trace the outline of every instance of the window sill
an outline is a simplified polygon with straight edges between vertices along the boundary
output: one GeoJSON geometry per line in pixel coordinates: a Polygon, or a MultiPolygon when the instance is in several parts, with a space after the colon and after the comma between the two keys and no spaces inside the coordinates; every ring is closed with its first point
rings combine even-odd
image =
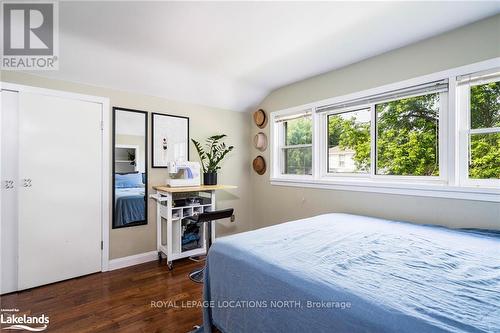
{"type": "Polygon", "coordinates": [[[271,178],[271,185],[325,189],[368,192],[416,196],[444,198],[494,202],[500,202],[500,189],[494,188],[463,187],[438,184],[412,183],[412,184],[397,182],[386,182],[363,180],[358,181],[352,180],[334,180],[326,179],[318,180],[311,177],[292,177],[288,178],[281,177],[277,178],[271,178]]]}

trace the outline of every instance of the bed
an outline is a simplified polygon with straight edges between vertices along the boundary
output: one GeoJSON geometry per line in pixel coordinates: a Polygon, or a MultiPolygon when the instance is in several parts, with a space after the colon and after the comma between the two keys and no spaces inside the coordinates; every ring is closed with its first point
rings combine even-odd
{"type": "Polygon", "coordinates": [[[453,230],[441,227],[420,225],[345,214],[327,214],[217,239],[211,248],[207,259],[203,298],[204,322],[199,332],[211,332],[212,324],[224,333],[265,332],[500,332],[500,233],[495,231],[453,230]]]}
{"type": "Polygon", "coordinates": [[[116,206],[115,210],[116,214],[115,221],[115,226],[123,226],[132,223],[145,220],[145,188],[120,188],[115,190],[115,198],[116,206]]]}
{"type": "Polygon", "coordinates": [[[115,219],[114,226],[124,226],[135,222],[144,221],[145,219],[145,186],[143,182],[143,175],[136,173],[123,175],[121,174],[115,174],[115,219]]]}

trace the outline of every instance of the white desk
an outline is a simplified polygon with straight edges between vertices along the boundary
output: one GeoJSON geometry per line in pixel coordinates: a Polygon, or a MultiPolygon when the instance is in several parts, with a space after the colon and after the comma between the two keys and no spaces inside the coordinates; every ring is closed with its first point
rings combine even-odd
{"type": "MultiPolygon", "coordinates": [[[[160,186],[152,186],[156,193],[149,196],[157,201],[157,248],[159,257],[161,260],[162,253],[166,256],[168,268],[172,269],[174,260],[194,256],[204,255],[206,252],[206,247],[204,234],[207,226],[203,226],[203,233],[200,238],[202,245],[200,248],[184,251],[182,249],[182,219],[197,213],[202,213],[208,211],[214,211],[216,207],[215,191],[220,190],[235,189],[237,186],[224,185],[181,187],[170,187],[162,185],[160,186]],[[174,206],[174,193],[188,193],[190,192],[201,192],[208,193],[210,201],[209,203],[198,205],[174,206]],[[164,223],[166,228],[166,245],[163,242],[164,223]]],[[[212,224],[212,239],[215,239],[215,228],[212,224]]]]}

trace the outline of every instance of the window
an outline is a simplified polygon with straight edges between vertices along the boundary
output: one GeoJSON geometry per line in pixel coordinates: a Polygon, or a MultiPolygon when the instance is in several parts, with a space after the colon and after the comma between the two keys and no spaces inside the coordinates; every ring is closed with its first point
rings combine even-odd
{"type": "Polygon", "coordinates": [[[328,158],[327,160],[329,173],[342,173],[365,174],[369,172],[370,166],[370,147],[371,143],[370,132],[370,108],[328,115],[328,158]]]}
{"type": "Polygon", "coordinates": [[[302,186],[388,193],[431,196],[500,202],[500,70],[497,66],[499,59],[462,67],[352,94],[271,113],[271,183],[281,185],[302,186]]]}
{"type": "Polygon", "coordinates": [[[376,125],[376,174],[383,175],[414,176],[439,176],[439,170],[439,105],[440,93],[433,93],[420,96],[406,98],[378,104],[375,107],[377,116],[376,125]]]}
{"type": "Polygon", "coordinates": [[[304,113],[291,116],[292,117],[284,117],[279,120],[283,132],[281,141],[282,143],[281,149],[282,159],[282,173],[292,175],[312,175],[312,120],[311,113],[304,113]]]}
{"type": "Polygon", "coordinates": [[[468,157],[467,170],[467,174],[468,178],[473,180],[490,179],[500,179],[500,73],[490,72],[473,74],[469,75],[463,78],[459,78],[459,82],[464,86],[462,89],[462,101],[463,105],[469,125],[466,130],[467,134],[467,153],[468,157]]]}
{"type": "Polygon", "coordinates": [[[328,154],[326,161],[326,174],[330,176],[343,176],[375,178],[375,176],[422,177],[437,181],[440,174],[440,158],[439,149],[440,135],[439,122],[442,105],[441,99],[447,97],[448,80],[440,80],[355,100],[318,108],[316,112],[320,114],[326,114],[326,135],[328,154]]]}
{"type": "Polygon", "coordinates": [[[339,156],[338,166],[341,168],[345,167],[345,156],[347,155],[341,154],[339,156]]]}

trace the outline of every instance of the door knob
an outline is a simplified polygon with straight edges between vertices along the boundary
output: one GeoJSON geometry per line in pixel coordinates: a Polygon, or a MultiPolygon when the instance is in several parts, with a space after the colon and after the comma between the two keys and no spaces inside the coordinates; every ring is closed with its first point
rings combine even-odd
{"type": "Polygon", "coordinates": [[[32,182],[31,184],[32,180],[30,179],[23,179],[23,187],[30,187],[32,186],[32,182]]]}
{"type": "Polygon", "coordinates": [[[14,188],[14,181],[12,180],[5,180],[4,183],[4,188],[6,189],[10,189],[14,188]]]}

